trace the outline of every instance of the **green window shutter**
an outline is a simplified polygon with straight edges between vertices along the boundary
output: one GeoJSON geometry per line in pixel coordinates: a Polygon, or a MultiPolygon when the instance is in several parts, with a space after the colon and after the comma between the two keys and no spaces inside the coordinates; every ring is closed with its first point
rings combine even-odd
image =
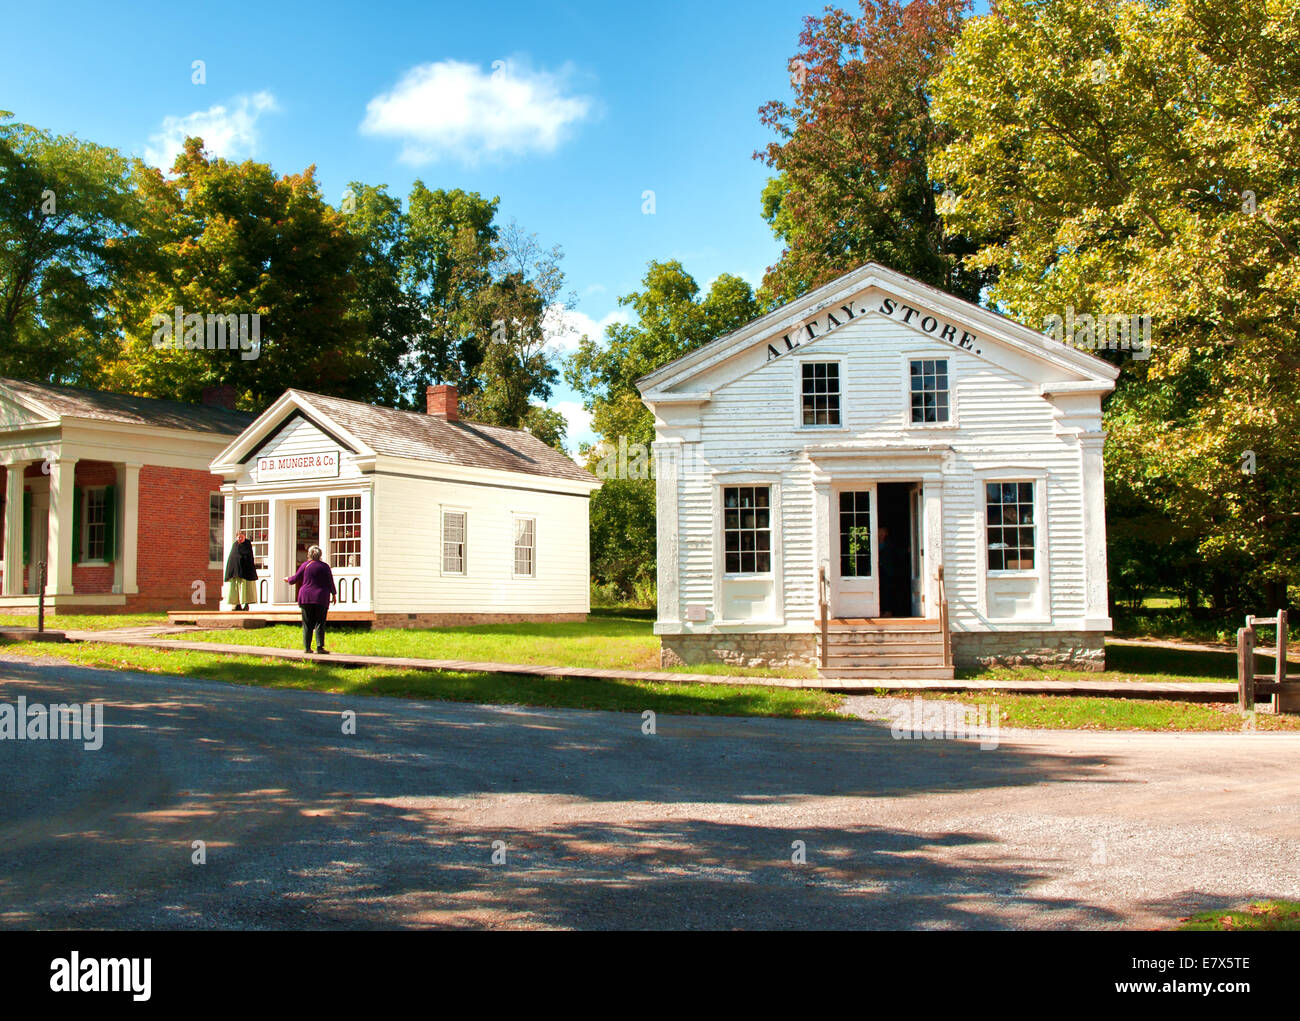
{"type": "Polygon", "coordinates": [[[27,566],[31,561],[31,546],[32,510],[32,493],[28,490],[24,490],[23,497],[23,563],[27,566]]]}
{"type": "Polygon", "coordinates": [[[105,539],[104,560],[109,563],[114,563],[116,556],[116,487],[110,484],[105,489],[105,539]]]}
{"type": "Polygon", "coordinates": [[[74,487],[74,502],[72,526],[73,530],[72,543],[72,562],[75,564],[81,561],[81,527],[82,519],[83,491],[81,487],[74,487]]]}

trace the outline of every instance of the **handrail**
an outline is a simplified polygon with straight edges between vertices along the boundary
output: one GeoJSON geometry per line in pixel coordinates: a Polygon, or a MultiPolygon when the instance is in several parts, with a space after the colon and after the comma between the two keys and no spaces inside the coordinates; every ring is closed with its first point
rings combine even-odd
{"type": "Polygon", "coordinates": [[[818,582],[819,592],[821,643],[820,650],[820,667],[825,668],[828,664],[828,585],[826,568],[824,565],[819,567],[819,578],[818,582]]]}
{"type": "Polygon", "coordinates": [[[949,623],[949,607],[946,595],[946,586],[944,576],[944,568],[941,563],[937,568],[939,620],[943,641],[943,652],[944,666],[949,667],[953,665],[952,660],[951,637],[949,623]]]}

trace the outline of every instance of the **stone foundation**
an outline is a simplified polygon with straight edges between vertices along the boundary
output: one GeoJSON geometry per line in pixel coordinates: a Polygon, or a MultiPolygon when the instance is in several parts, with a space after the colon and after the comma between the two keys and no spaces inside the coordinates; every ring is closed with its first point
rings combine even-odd
{"type": "Polygon", "coordinates": [[[1100,671],[1105,669],[1104,631],[1000,631],[996,632],[953,632],[951,637],[954,665],[958,668],[973,668],[997,666],[1052,666],[1070,670],[1100,671]]]}
{"type": "MultiPolygon", "coordinates": [[[[1054,666],[1069,670],[1100,671],[1105,668],[1104,633],[1096,631],[1008,631],[985,633],[952,633],[953,663],[958,668],[976,668],[994,666],[1054,666]]],[[[818,660],[818,634],[763,633],[746,633],[661,635],[661,665],[665,667],[718,663],[745,668],[772,668],[817,666],[818,660]]]]}
{"type": "Polygon", "coordinates": [[[776,668],[817,665],[817,635],[806,633],[729,633],[723,634],[661,635],[661,665],[665,667],[717,663],[746,668],[776,668]]]}
{"type": "Polygon", "coordinates": [[[488,624],[537,623],[546,622],[586,622],[588,615],[584,612],[570,613],[378,613],[372,625],[373,628],[423,628],[468,626],[488,624]]]}

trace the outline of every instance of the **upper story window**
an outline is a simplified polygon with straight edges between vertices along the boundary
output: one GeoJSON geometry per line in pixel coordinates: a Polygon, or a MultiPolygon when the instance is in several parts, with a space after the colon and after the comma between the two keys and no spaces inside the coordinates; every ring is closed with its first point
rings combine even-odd
{"type": "Polygon", "coordinates": [[[731,574],[763,574],[771,571],[771,524],[770,487],[766,486],[723,487],[725,573],[731,574]]]}
{"type": "Polygon", "coordinates": [[[910,420],[912,424],[934,424],[950,422],[950,397],[948,367],[948,359],[912,359],[910,363],[910,420]]]}
{"type": "Polygon", "coordinates": [[[988,482],[986,486],[987,557],[989,570],[1033,570],[1035,565],[1035,525],[1034,484],[1030,482],[988,482]]]}
{"type": "Polygon", "coordinates": [[[802,373],[801,384],[801,421],[803,426],[837,426],[841,424],[841,411],[840,367],[838,362],[804,362],[801,366],[802,373]]]}

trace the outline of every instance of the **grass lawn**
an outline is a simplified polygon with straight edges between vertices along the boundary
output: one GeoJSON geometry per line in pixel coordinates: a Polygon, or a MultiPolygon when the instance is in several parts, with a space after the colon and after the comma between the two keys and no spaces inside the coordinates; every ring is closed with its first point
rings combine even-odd
{"type": "MultiPolygon", "coordinates": [[[[1196,703],[1172,701],[1022,694],[986,693],[926,694],[923,698],[955,701],[974,706],[997,706],[1000,727],[1038,729],[1177,731],[1215,731],[1238,732],[1248,728],[1235,703],[1196,703]]],[[[1255,731],[1300,731],[1300,716],[1290,714],[1278,716],[1258,711],[1252,720],[1255,731]]]]}
{"type": "MultiPolygon", "coordinates": [[[[84,643],[57,646],[57,655],[46,643],[0,643],[2,651],[95,667],[194,677],[245,685],[423,699],[641,712],[646,709],[677,714],[845,719],[841,694],[754,686],[546,678],[495,674],[338,667],[326,661],[296,662],[260,657],[84,643]]],[[[1051,729],[1174,731],[1241,731],[1244,724],[1234,705],[1096,698],[991,694],[932,694],[925,697],[997,706],[1000,726],[1051,729]]],[[[1253,723],[1257,730],[1300,730],[1300,717],[1276,717],[1260,712],[1253,723]]]]}
{"type": "MultiPolygon", "coordinates": [[[[1218,652],[1184,649],[1172,649],[1153,646],[1133,646],[1108,643],[1106,647],[1106,670],[1101,672],[1071,671],[1048,667],[1001,667],[959,671],[958,676],[967,679],[1141,681],[1182,681],[1201,682],[1236,681],[1237,672],[1235,651],[1218,652]]],[[[1260,659],[1261,669],[1263,664],[1272,660],[1260,659]]]]}
{"type": "MultiPolygon", "coordinates": [[[[107,614],[93,615],[65,614],[55,615],[46,613],[45,626],[48,630],[104,630],[145,625],[158,625],[165,626],[168,622],[165,614],[107,614]]],[[[37,627],[37,617],[34,613],[29,615],[11,614],[0,614],[0,626],[19,627],[37,627]]]]}
{"type": "Polygon", "coordinates": [[[325,661],[295,662],[258,657],[85,643],[60,645],[55,656],[48,644],[25,642],[0,643],[0,650],[50,660],[68,661],[85,666],[192,677],[252,686],[433,700],[554,707],[699,715],[796,717],[838,719],[843,697],[825,692],[746,686],[548,678],[496,674],[337,667],[325,661]]]}
{"type": "MultiPolygon", "coordinates": [[[[527,664],[658,671],[660,642],[653,632],[653,622],[642,617],[594,614],[585,622],[480,625],[448,628],[367,630],[358,628],[329,628],[326,644],[334,653],[527,664]]],[[[301,626],[286,624],[251,630],[231,629],[167,636],[173,639],[295,649],[301,648],[301,626]]],[[[817,672],[809,667],[774,670],[710,664],[671,668],[675,672],[729,675],[815,677],[817,672]]]]}
{"type": "Polygon", "coordinates": [[[1184,920],[1176,929],[1183,931],[1300,931],[1300,902],[1284,901],[1260,901],[1251,903],[1245,910],[1211,911],[1199,913],[1184,920]]]}

